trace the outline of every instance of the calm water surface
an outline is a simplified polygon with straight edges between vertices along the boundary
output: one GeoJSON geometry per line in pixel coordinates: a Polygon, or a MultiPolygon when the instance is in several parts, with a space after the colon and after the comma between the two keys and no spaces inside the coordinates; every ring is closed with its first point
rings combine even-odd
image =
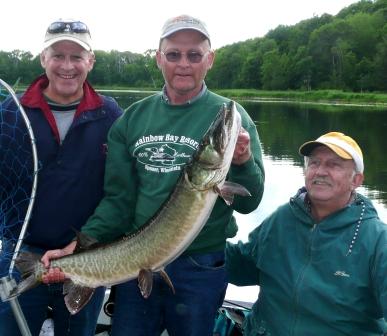
{"type": "MultiPolygon", "coordinates": [[[[261,204],[255,211],[247,215],[236,214],[239,227],[239,231],[236,237],[230,240],[234,242],[241,240],[246,241],[249,232],[280,205],[288,201],[304,183],[302,165],[304,160],[298,153],[299,146],[306,141],[312,140],[329,131],[340,131],[349,135],[356,139],[363,151],[365,166],[365,181],[358,191],[372,199],[381,219],[387,223],[387,159],[385,155],[385,136],[387,132],[387,108],[383,109],[372,107],[333,105],[326,105],[272,102],[240,101],[256,124],[262,142],[264,164],[266,173],[265,190],[261,204]]],[[[258,287],[246,287],[240,288],[230,285],[227,294],[228,299],[247,301],[254,301],[259,291],[258,287]]],[[[110,92],[109,94],[115,97],[121,106],[125,108],[142,97],[140,93],[119,94],[110,92]]]]}

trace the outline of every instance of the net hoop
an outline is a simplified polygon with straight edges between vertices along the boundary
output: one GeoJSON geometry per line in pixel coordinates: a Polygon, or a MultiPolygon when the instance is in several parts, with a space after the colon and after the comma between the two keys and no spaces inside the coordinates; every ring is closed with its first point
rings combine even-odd
{"type": "Polygon", "coordinates": [[[21,114],[29,135],[30,139],[33,161],[33,176],[32,183],[31,194],[25,217],[23,221],[22,227],[15,247],[9,269],[9,275],[11,276],[13,270],[15,265],[15,261],[20,250],[28,225],[31,216],[36,194],[38,178],[38,160],[35,137],[30,122],[26,113],[23,107],[19,101],[12,87],[0,78],[0,85],[6,88],[6,89],[12,97],[18,108],[21,114]]]}

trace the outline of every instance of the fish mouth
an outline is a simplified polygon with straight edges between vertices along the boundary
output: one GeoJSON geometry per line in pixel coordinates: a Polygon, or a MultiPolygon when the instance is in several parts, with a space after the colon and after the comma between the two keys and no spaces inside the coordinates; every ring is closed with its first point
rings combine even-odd
{"type": "Polygon", "coordinates": [[[225,163],[229,161],[233,153],[229,150],[236,141],[237,136],[236,132],[239,132],[241,122],[240,120],[240,116],[235,107],[235,102],[231,101],[228,104],[224,103],[221,107],[216,117],[203,138],[198,150],[194,155],[193,159],[203,168],[208,169],[218,169],[225,165],[225,163]]]}
{"type": "Polygon", "coordinates": [[[231,101],[221,105],[218,113],[202,140],[197,151],[192,158],[191,164],[187,166],[186,173],[186,179],[192,188],[201,191],[220,187],[224,182],[230,166],[241,125],[241,117],[239,113],[236,109],[235,102],[231,101]]]}
{"type": "Polygon", "coordinates": [[[219,111],[216,117],[214,122],[209,129],[206,134],[203,141],[206,144],[210,144],[214,150],[220,154],[224,154],[225,151],[230,140],[229,134],[233,126],[234,119],[233,116],[234,112],[233,107],[234,102],[231,101],[227,104],[223,104],[223,106],[219,111]]]}

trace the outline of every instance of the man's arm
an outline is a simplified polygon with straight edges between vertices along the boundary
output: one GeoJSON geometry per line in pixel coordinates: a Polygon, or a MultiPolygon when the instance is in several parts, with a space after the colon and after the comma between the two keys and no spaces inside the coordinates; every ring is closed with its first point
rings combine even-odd
{"type": "Polygon", "coordinates": [[[101,242],[108,242],[116,239],[131,231],[131,225],[133,221],[136,203],[137,188],[137,184],[135,168],[135,160],[128,151],[127,140],[127,122],[125,118],[120,118],[112,127],[109,133],[108,140],[108,152],[106,164],[104,183],[104,197],[101,201],[93,214],[82,228],[81,232],[101,242]]]}
{"type": "Polygon", "coordinates": [[[257,266],[258,254],[258,243],[260,226],[250,233],[248,242],[244,243],[240,241],[236,244],[233,244],[229,242],[226,243],[226,266],[230,283],[240,286],[259,285],[259,271],[257,266]]]}

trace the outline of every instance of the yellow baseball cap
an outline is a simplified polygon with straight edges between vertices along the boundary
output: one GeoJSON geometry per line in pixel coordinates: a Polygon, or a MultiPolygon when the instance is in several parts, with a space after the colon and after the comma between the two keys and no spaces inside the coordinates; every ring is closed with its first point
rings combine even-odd
{"type": "Polygon", "coordinates": [[[312,151],[317,147],[323,145],[327,146],[339,156],[344,159],[350,159],[354,160],[357,172],[363,173],[364,169],[363,156],[362,152],[359,146],[354,139],[340,132],[330,132],[321,136],[313,141],[309,141],[300,146],[299,153],[304,156],[309,156],[312,151]]]}

